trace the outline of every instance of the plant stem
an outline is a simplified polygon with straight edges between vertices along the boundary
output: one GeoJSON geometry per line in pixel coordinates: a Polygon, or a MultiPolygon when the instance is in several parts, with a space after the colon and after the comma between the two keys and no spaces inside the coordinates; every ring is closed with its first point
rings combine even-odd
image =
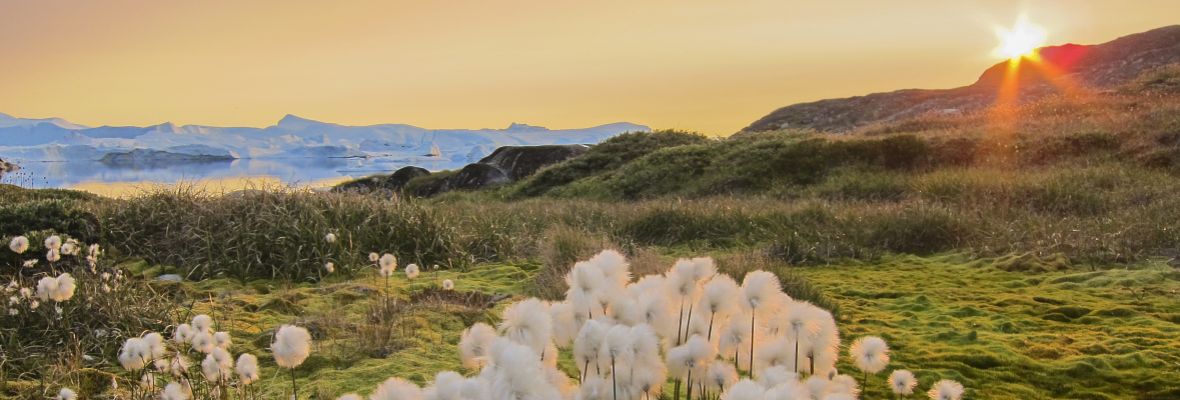
{"type": "Polygon", "coordinates": [[[291,368],[290,371],[291,383],[292,381],[293,396],[295,400],[298,400],[298,395],[296,381],[295,377],[294,368],[291,368]]]}
{"type": "Polygon", "coordinates": [[[754,376],[754,371],[753,367],[754,359],[755,325],[755,317],[756,313],[752,308],[751,313],[751,326],[750,330],[751,334],[750,339],[750,351],[749,370],[749,374],[752,379],[754,376]]]}

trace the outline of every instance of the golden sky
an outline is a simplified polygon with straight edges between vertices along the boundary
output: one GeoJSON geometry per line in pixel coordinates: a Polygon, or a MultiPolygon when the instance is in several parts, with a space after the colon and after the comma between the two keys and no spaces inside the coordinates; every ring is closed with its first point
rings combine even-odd
{"type": "Polygon", "coordinates": [[[20,117],[62,117],[81,124],[144,125],[165,122],[235,126],[269,126],[287,113],[343,124],[404,123],[430,128],[503,127],[514,121],[559,128],[580,127],[623,121],[723,135],[733,132],[774,109],[791,103],[912,87],[935,88],[967,85],[996,60],[994,27],[1011,25],[1021,13],[1047,29],[1050,42],[1100,43],[1130,33],[1180,23],[1180,1],[1004,1],[762,1],[524,0],[440,1],[0,0],[0,111],[20,117]]]}

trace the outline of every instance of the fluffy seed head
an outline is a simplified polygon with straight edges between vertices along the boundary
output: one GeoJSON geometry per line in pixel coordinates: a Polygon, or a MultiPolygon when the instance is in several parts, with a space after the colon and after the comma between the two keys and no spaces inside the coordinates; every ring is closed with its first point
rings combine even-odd
{"type": "Polygon", "coordinates": [[[178,345],[183,345],[189,343],[195,333],[191,325],[187,324],[181,324],[176,327],[173,336],[173,342],[178,345]]]}
{"type": "Polygon", "coordinates": [[[242,384],[247,385],[251,384],[259,379],[258,362],[257,357],[248,353],[243,353],[238,358],[235,367],[235,372],[237,373],[242,384]]]}
{"type": "Polygon", "coordinates": [[[775,296],[782,292],[778,278],[774,275],[768,272],[761,270],[749,272],[743,280],[742,289],[745,302],[748,307],[752,309],[757,310],[769,304],[775,296]]]}
{"type": "Polygon", "coordinates": [[[191,398],[191,389],[185,385],[176,382],[172,382],[166,385],[161,395],[161,400],[187,400],[191,398]]]}
{"type": "Polygon", "coordinates": [[[232,340],[231,335],[227,332],[221,331],[213,334],[213,340],[216,347],[228,350],[232,344],[232,340]]]}
{"type": "Polygon", "coordinates": [[[907,370],[894,370],[890,375],[888,379],[888,383],[892,391],[896,394],[903,396],[907,396],[913,393],[913,389],[918,384],[913,373],[907,370]]]}
{"type": "Polygon", "coordinates": [[[850,348],[849,352],[855,366],[862,371],[874,374],[883,370],[889,362],[889,350],[885,341],[879,337],[873,336],[866,336],[857,339],[850,348]]]}
{"type": "Polygon", "coordinates": [[[233,361],[232,357],[226,350],[219,348],[214,348],[201,363],[202,374],[209,382],[218,382],[223,381],[229,378],[233,369],[233,361]]]}
{"type": "Polygon", "coordinates": [[[722,400],[762,400],[764,397],[765,389],[757,383],[748,379],[743,379],[732,386],[730,390],[721,395],[722,400]]]}
{"type": "Polygon", "coordinates": [[[396,270],[397,264],[397,260],[395,256],[391,254],[387,253],[381,256],[378,262],[380,269],[380,274],[384,277],[390,277],[396,270]]]}
{"type": "Polygon", "coordinates": [[[192,320],[191,326],[198,332],[212,332],[213,323],[213,319],[209,316],[205,314],[197,314],[192,320]]]}
{"type": "Polygon", "coordinates": [[[454,290],[455,286],[454,282],[450,279],[447,279],[443,280],[442,285],[443,290],[454,290]]]}
{"type": "Polygon", "coordinates": [[[963,386],[959,383],[953,380],[948,380],[944,379],[936,382],[927,393],[931,400],[960,400],[964,392],[963,386]]]}
{"type": "Polygon", "coordinates": [[[459,344],[459,348],[461,360],[464,366],[470,369],[477,369],[482,367],[486,363],[492,342],[496,339],[497,335],[495,331],[490,325],[481,322],[473,325],[462,333],[459,344]]]}
{"type": "Polygon", "coordinates": [[[216,347],[216,343],[211,332],[205,331],[199,331],[194,334],[190,340],[192,350],[202,353],[208,354],[216,347]]]}
{"type": "Polygon", "coordinates": [[[66,388],[61,388],[55,398],[57,400],[77,400],[77,395],[72,389],[66,388]]]}
{"type": "Polygon", "coordinates": [[[337,236],[333,233],[327,233],[324,238],[325,242],[329,243],[330,244],[335,243],[337,240],[337,236]]]}
{"type": "Polygon", "coordinates": [[[63,242],[59,235],[53,235],[46,238],[43,243],[46,249],[51,250],[55,250],[53,251],[59,250],[63,242]]]}
{"type": "Polygon", "coordinates": [[[9,245],[9,249],[14,252],[18,254],[22,254],[29,249],[29,241],[27,237],[23,236],[16,236],[10,241],[9,245]]]}
{"type": "Polygon", "coordinates": [[[420,272],[420,267],[416,264],[410,263],[405,268],[405,274],[408,279],[414,279],[419,276],[420,272]]]}
{"type": "Polygon", "coordinates": [[[138,371],[143,369],[150,360],[151,356],[151,350],[149,345],[141,338],[128,338],[125,342],[118,356],[118,359],[123,368],[128,371],[138,371]]]}
{"type": "Polygon", "coordinates": [[[335,269],[335,265],[334,263],[329,261],[324,264],[324,268],[326,273],[330,273],[328,274],[334,273],[335,269]]]}
{"type": "Polygon", "coordinates": [[[519,344],[527,346],[538,354],[542,354],[546,346],[550,342],[552,334],[552,323],[546,305],[536,298],[530,298],[510,306],[503,312],[503,320],[500,325],[500,330],[506,338],[519,344]]]}
{"type": "Polygon", "coordinates": [[[275,341],[271,344],[271,349],[277,364],[283,368],[296,368],[310,355],[311,338],[310,333],[304,328],[291,325],[283,325],[277,332],[275,336],[275,341]]]}
{"type": "Polygon", "coordinates": [[[391,377],[379,385],[375,391],[370,396],[370,400],[420,400],[422,397],[421,389],[416,385],[401,378],[391,377]]]}

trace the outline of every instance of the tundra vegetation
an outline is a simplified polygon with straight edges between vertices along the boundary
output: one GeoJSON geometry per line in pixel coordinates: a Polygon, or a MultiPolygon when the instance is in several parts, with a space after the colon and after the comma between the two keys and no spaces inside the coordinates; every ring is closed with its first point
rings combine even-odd
{"type": "Polygon", "coordinates": [[[187,186],[113,200],[76,192],[0,186],[0,279],[6,287],[0,323],[0,396],[11,398],[339,398],[353,392],[374,399],[471,398],[472,389],[492,398],[671,399],[676,397],[742,399],[926,397],[945,398],[1180,398],[1180,281],[1180,105],[1174,71],[1162,71],[1120,90],[1049,98],[1008,110],[963,114],[936,114],[870,126],[840,137],[803,131],[747,133],[723,140],[671,131],[622,135],[522,180],[491,189],[451,192],[425,199],[404,192],[390,197],[280,189],[215,196],[187,186]]]}

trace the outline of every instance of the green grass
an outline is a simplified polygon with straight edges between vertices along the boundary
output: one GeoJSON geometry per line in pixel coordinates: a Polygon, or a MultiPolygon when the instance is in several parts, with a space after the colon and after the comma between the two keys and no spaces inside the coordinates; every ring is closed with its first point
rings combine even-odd
{"type": "MultiPolygon", "coordinates": [[[[883,336],[891,345],[893,358],[890,367],[912,369],[925,387],[939,378],[960,380],[968,389],[968,398],[1077,399],[1176,398],[1180,390],[1180,325],[1175,316],[1180,307],[1180,272],[1164,264],[1152,262],[1111,269],[1092,269],[1086,266],[1042,265],[1010,271],[1011,257],[990,260],[972,259],[957,254],[936,257],[890,256],[877,263],[852,263],[824,268],[802,268],[798,272],[840,304],[842,333],[846,339],[870,334],[883,336]]],[[[1053,262],[1026,260],[1026,264],[1044,264],[1053,262]]]]}
{"type": "MultiPolygon", "coordinates": [[[[891,368],[913,369],[924,388],[940,378],[960,380],[968,389],[968,398],[1081,399],[1168,398],[1180,394],[1180,370],[1173,368],[1180,360],[1180,272],[1157,261],[1109,269],[1015,256],[983,260],[954,254],[927,257],[887,256],[877,262],[852,262],[821,267],[794,267],[779,272],[805,281],[840,309],[839,322],[845,348],[856,337],[870,334],[885,337],[892,349],[891,368]]],[[[390,354],[372,354],[362,349],[365,337],[357,332],[386,282],[369,269],[352,277],[332,276],[318,283],[284,284],[269,280],[243,282],[221,278],[185,283],[176,288],[193,304],[192,312],[212,314],[234,337],[233,353],[250,352],[259,355],[265,377],[259,384],[266,398],[283,397],[290,386],[285,371],[279,371],[267,355],[271,331],[282,323],[298,323],[309,328],[316,339],[312,356],[296,373],[301,390],[323,400],[354,391],[365,394],[389,376],[401,376],[422,385],[430,382],[437,371],[462,370],[456,348],[461,330],[476,322],[495,323],[504,305],[533,291],[533,277],[543,269],[540,265],[482,264],[468,271],[427,272],[412,282],[399,275],[391,280],[391,289],[401,301],[414,303],[399,322],[406,339],[390,354]],[[457,292],[511,296],[492,309],[430,298],[442,279],[454,279],[457,292]]],[[[739,274],[749,268],[776,268],[724,253],[716,254],[722,271],[739,274]]],[[[885,373],[873,378],[870,399],[881,396],[885,373]]],[[[121,375],[112,357],[98,369],[121,375]]],[[[130,269],[152,273],[166,272],[141,266],[130,269]]],[[[841,360],[840,369],[853,371],[847,360],[841,360]]]]}

